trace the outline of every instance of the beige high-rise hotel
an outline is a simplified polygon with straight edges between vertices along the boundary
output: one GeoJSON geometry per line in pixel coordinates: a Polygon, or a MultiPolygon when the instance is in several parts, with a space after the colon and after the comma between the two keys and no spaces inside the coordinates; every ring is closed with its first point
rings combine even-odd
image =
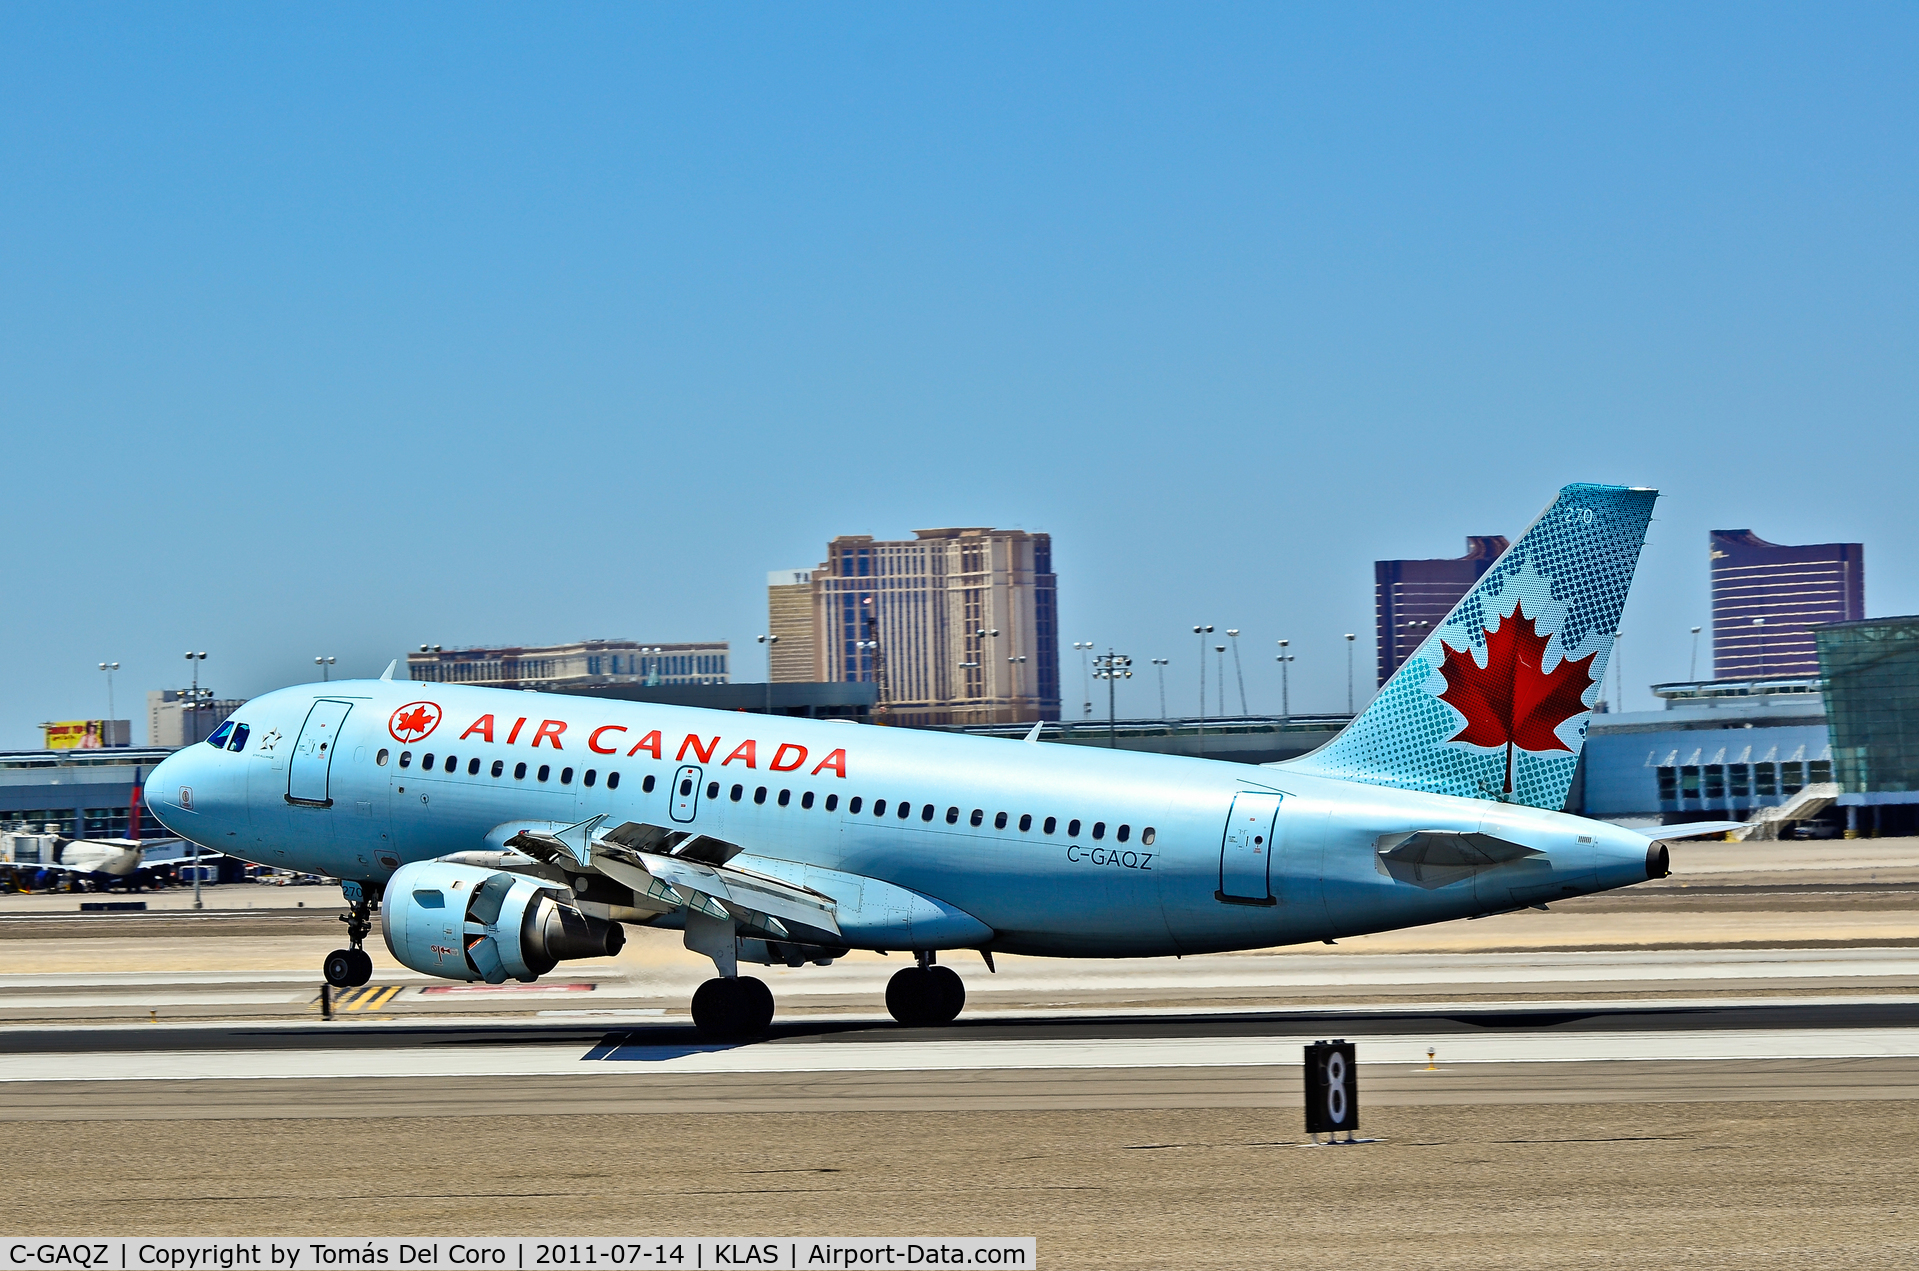
{"type": "Polygon", "coordinates": [[[881,541],[865,535],[841,536],[829,543],[826,561],[814,570],[788,570],[769,575],[769,633],[780,637],[770,656],[774,681],[873,682],[878,690],[875,720],[911,725],[996,723],[1058,720],[1060,709],[1055,577],[1048,534],[966,527],[918,530],[912,540],[881,541]]]}

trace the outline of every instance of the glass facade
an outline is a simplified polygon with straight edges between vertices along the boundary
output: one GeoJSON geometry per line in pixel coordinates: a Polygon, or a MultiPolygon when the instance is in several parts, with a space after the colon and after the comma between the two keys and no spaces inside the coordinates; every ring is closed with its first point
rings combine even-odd
{"type": "Polygon", "coordinates": [[[1848,794],[1919,791],[1919,615],[1825,625],[1815,631],[1837,778],[1848,794]]]}

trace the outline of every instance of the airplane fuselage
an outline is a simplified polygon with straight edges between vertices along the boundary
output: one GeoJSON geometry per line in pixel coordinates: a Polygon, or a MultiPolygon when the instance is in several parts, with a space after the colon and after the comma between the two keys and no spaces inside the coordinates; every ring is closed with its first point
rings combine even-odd
{"type": "Polygon", "coordinates": [[[1142,956],[1214,952],[1329,939],[1517,908],[1644,881],[1649,847],[1642,835],[1560,812],[1341,781],[1289,770],[1133,752],[444,684],[352,680],[282,689],[251,701],[237,714],[253,740],[240,752],[191,745],[156,768],[146,789],[155,812],[175,834],[247,860],[377,885],[406,863],[499,845],[516,825],[568,825],[593,817],[692,830],[746,847],[734,863],[835,897],[846,943],[861,948],[956,948],[1064,956],[1142,956]],[[1390,872],[1379,858],[1382,837],[1422,831],[1488,834],[1533,852],[1491,870],[1390,872]]]}

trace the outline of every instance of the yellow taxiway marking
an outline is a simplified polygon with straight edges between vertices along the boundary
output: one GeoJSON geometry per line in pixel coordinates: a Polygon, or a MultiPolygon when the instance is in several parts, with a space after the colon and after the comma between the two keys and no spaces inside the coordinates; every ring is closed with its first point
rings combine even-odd
{"type": "MultiPolygon", "coordinates": [[[[399,985],[371,985],[335,991],[332,1001],[334,1010],[353,1011],[377,1011],[389,1004],[402,992],[405,986],[399,985]]],[[[314,1009],[319,1009],[320,997],[316,995],[311,1004],[314,1009]]]]}

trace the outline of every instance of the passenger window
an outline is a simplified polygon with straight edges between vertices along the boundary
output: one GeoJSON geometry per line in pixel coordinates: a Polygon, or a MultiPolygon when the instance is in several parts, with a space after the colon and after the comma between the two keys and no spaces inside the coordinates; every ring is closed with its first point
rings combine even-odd
{"type": "Polygon", "coordinates": [[[574,776],[574,769],[570,767],[562,768],[560,776],[560,784],[570,784],[574,776]]]}
{"type": "Polygon", "coordinates": [[[1042,828],[1043,833],[1050,835],[1054,833],[1057,825],[1056,818],[1049,816],[1043,821],[1042,828]]]}
{"type": "Polygon", "coordinates": [[[477,775],[481,766],[481,760],[477,757],[470,760],[468,764],[468,775],[477,775]]]}
{"type": "Polygon", "coordinates": [[[400,755],[398,763],[399,768],[404,769],[409,768],[411,761],[411,754],[410,750],[403,750],[400,755]]]}
{"type": "Polygon", "coordinates": [[[421,764],[422,772],[431,772],[435,766],[435,756],[430,752],[423,757],[421,764]]]}
{"type": "Polygon", "coordinates": [[[385,766],[389,757],[389,751],[385,748],[381,748],[376,755],[376,766],[385,766]]]}
{"type": "MultiPolygon", "coordinates": [[[[860,796],[853,796],[848,802],[847,806],[849,814],[858,814],[862,806],[862,800],[860,796]]],[[[828,796],[828,810],[832,810],[833,801],[838,796],[828,796]]]]}
{"type": "Polygon", "coordinates": [[[970,819],[970,825],[973,827],[980,827],[983,822],[983,811],[980,809],[975,809],[971,812],[970,819]]]}
{"type": "Polygon", "coordinates": [[[241,723],[236,725],[230,742],[226,748],[231,752],[237,753],[243,751],[247,743],[250,731],[248,725],[241,723]]]}
{"type": "Polygon", "coordinates": [[[883,799],[875,801],[873,806],[875,817],[881,817],[885,815],[887,807],[887,801],[883,799]]]}
{"type": "Polygon", "coordinates": [[[490,771],[490,775],[494,778],[498,778],[502,776],[504,769],[504,762],[501,760],[496,760],[491,764],[490,771]]]}
{"type": "Polygon", "coordinates": [[[224,747],[234,727],[233,722],[229,721],[220,725],[213,734],[206,739],[207,744],[217,749],[224,747]]]}
{"type": "Polygon", "coordinates": [[[928,804],[922,808],[921,815],[922,822],[932,822],[936,813],[936,809],[934,805],[928,804]]]}
{"type": "Polygon", "coordinates": [[[734,783],[730,789],[730,800],[737,803],[741,800],[743,793],[743,784],[734,783]]]}
{"type": "Polygon", "coordinates": [[[1155,843],[1156,835],[1156,831],[1154,827],[1145,827],[1141,833],[1141,843],[1149,847],[1155,843]]]}
{"type": "Polygon", "coordinates": [[[782,789],[779,794],[777,800],[778,806],[783,807],[789,806],[791,801],[791,793],[790,789],[782,789]]]}
{"type": "Polygon", "coordinates": [[[1118,827],[1116,834],[1117,841],[1123,843],[1128,841],[1130,836],[1130,825],[1123,824],[1118,827]]]}
{"type": "Polygon", "coordinates": [[[909,800],[901,800],[898,805],[897,816],[901,819],[908,819],[912,811],[912,806],[909,800]]]}
{"type": "Polygon", "coordinates": [[[706,795],[708,799],[715,799],[719,796],[720,786],[717,781],[710,781],[707,786],[706,795]]]}
{"type": "MultiPolygon", "coordinates": [[[[608,774],[606,785],[609,790],[617,789],[620,783],[620,774],[616,771],[608,774]]],[[[651,790],[651,780],[649,777],[643,789],[651,790]]]]}
{"type": "Polygon", "coordinates": [[[1104,822],[1099,822],[1094,824],[1092,831],[1092,838],[1096,840],[1103,839],[1105,832],[1106,826],[1104,822]]]}
{"type": "Polygon", "coordinates": [[[458,766],[458,761],[456,756],[448,755],[444,763],[444,771],[450,774],[456,771],[458,766]]]}
{"type": "Polygon", "coordinates": [[[539,782],[546,782],[549,778],[551,770],[550,765],[543,764],[537,769],[536,778],[539,782]]]}
{"type": "Polygon", "coordinates": [[[994,826],[996,830],[1004,830],[1008,823],[1008,814],[1004,811],[996,813],[994,821],[994,826]]]}
{"type": "Polygon", "coordinates": [[[1031,830],[1033,817],[1029,814],[1022,814],[1019,820],[1018,827],[1021,832],[1027,832],[1031,830]]]}
{"type": "Polygon", "coordinates": [[[755,789],[754,802],[757,805],[763,805],[766,799],[768,791],[766,787],[759,787],[755,789]]]}
{"type": "Polygon", "coordinates": [[[1077,818],[1069,822],[1067,829],[1067,833],[1069,837],[1076,837],[1080,834],[1081,823],[1077,818]]]}
{"type": "Polygon", "coordinates": [[[520,762],[515,765],[513,777],[517,780],[522,780],[526,778],[528,765],[524,762],[520,762]]]}
{"type": "Polygon", "coordinates": [[[597,771],[593,769],[588,769],[583,775],[583,785],[587,787],[591,787],[595,785],[597,780],[597,771]]]}
{"type": "Polygon", "coordinates": [[[812,791],[802,793],[801,804],[802,809],[811,809],[814,803],[814,795],[812,791]]]}
{"type": "Polygon", "coordinates": [[[949,824],[956,824],[959,818],[959,808],[949,806],[945,815],[945,821],[949,824]]]}

